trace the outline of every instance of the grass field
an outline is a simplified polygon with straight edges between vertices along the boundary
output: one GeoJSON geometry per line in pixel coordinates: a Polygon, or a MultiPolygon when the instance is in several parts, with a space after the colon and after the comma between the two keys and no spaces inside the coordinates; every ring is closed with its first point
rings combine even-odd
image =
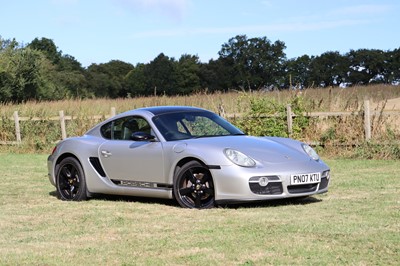
{"type": "Polygon", "coordinates": [[[399,175],[400,161],[327,160],[332,169],[332,181],[329,193],[301,200],[290,200],[231,206],[200,211],[181,208],[173,201],[150,200],[133,198],[100,197],[84,202],[62,202],[55,197],[55,189],[48,183],[46,168],[46,156],[30,154],[0,154],[0,171],[2,175],[2,188],[0,194],[0,265],[294,265],[400,265],[400,180],[399,175]]]}

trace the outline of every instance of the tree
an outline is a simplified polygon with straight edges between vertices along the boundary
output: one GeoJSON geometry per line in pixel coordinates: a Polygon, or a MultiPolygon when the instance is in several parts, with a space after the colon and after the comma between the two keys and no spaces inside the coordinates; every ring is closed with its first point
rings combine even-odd
{"type": "Polygon", "coordinates": [[[180,94],[187,94],[191,93],[200,89],[200,79],[199,77],[200,65],[198,56],[184,54],[180,58],[176,66],[176,78],[177,76],[176,85],[176,92],[180,94]]]}
{"type": "Polygon", "coordinates": [[[284,50],[286,48],[284,43],[279,40],[273,43],[265,37],[247,39],[246,35],[239,35],[227,41],[228,43],[223,44],[219,54],[220,58],[227,58],[232,59],[233,66],[238,74],[235,80],[236,86],[247,89],[259,89],[269,85],[277,86],[281,86],[284,79],[284,75],[283,62],[285,61],[286,57],[284,50]]]}
{"type": "Polygon", "coordinates": [[[300,88],[309,87],[311,84],[308,83],[310,79],[310,73],[311,63],[314,58],[307,55],[303,55],[294,59],[291,59],[286,62],[286,72],[285,87],[289,88],[291,87],[300,88]]]}
{"type": "Polygon", "coordinates": [[[55,73],[51,63],[42,52],[25,47],[27,48],[10,49],[6,52],[2,51],[0,55],[0,100],[4,101],[21,102],[29,100],[45,100],[58,99],[65,93],[50,77],[55,73]]]}
{"type": "Polygon", "coordinates": [[[61,51],[58,51],[57,47],[52,39],[42,38],[40,39],[36,38],[26,47],[28,47],[34,50],[42,51],[49,60],[54,64],[58,64],[59,60],[61,59],[62,53],[61,51]]]}
{"type": "Polygon", "coordinates": [[[348,63],[347,59],[338,52],[329,51],[324,53],[319,56],[315,57],[312,61],[310,65],[310,78],[307,84],[312,84],[316,86],[320,86],[324,87],[331,86],[338,86],[342,83],[346,82],[347,73],[348,69],[348,63]]]}
{"type": "Polygon", "coordinates": [[[65,93],[65,97],[84,97],[89,96],[85,75],[85,71],[82,67],[80,63],[72,56],[68,55],[63,55],[61,50],[60,52],[57,47],[53,40],[45,38],[40,39],[36,38],[26,47],[42,52],[51,63],[54,67],[53,76],[49,76],[48,78],[53,80],[57,87],[62,89],[65,93]]]}
{"type": "MultiPolygon", "coordinates": [[[[0,102],[12,101],[12,77],[8,72],[2,71],[0,69],[0,102]]],[[[0,60],[2,60],[1,57],[0,60]]]]}
{"type": "Polygon", "coordinates": [[[176,88],[175,90],[176,80],[176,63],[174,58],[170,58],[161,53],[152,61],[148,65],[145,69],[145,75],[148,80],[147,88],[147,94],[151,94],[154,91],[158,93],[161,92],[170,95],[176,94],[176,88]]]}
{"type": "Polygon", "coordinates": [[[1,34],[0,36],[0,52],[2,52],[2,53],[8,50],[8,51],[12,51],[18,49],[19,47],[19,46],[18,42],[14,39],[6,39],[8,40],[2,39],[1,34]]]}
{"type": "Polygon", "coordinates": [[[92,96],[89,91],[88,87],[88,83],[86,79],[85,73],[85,69],[81,65],[73,56],[67,55],[62,55],[58,63],[55,67],[57,68],[56,79],[59,81],[60,85],[64,86],[68,92],[68,96],[77,98],[90,97],[92,96]]]}
{"type": "Polygon", "coordinates": [[[129,90],[125,83],[125,76],[135,67],[131,64],[121,61],[117,60],[113,60],[109,62],[104,64],[93,64],[89,66],[87,70],[87,74],[88,86],[95,96],[100,97],[109,97],[113,98],[122,97],[126,97],[129,90]]]}
{"type": "Polygon", "coordinates": [[[400,84],[400,48],[396,49],[393,49],[395,50],[388,52],[388,56],[387,54],[388,60],[388,67],[387,82],[389,83],[396,84],[400,84]]]}
{"type": "Polygon", "coordinates": [[[147,77],[145,76],[146,70],[147,65],[143,64],[137,64],[134,69],[133,69],[125,76],[124,80],[126,85],[128,89],[128,96],[143,96],[151,94],[149,92],[146,88],[150,87],[149,86],[147,77]]]}
{"type": "Polygon", "coordinates": [[[13,90],[12,88],[13,78],[11,74],[8,70],[12,56],[15,52],[18,47],[18,44],[15,39],[11,40],[5,40],[0,37],[0,102],[8,101],[12,101],[12,96],[13,90]]]}
{"type": "Polygon", "coordinates": [[[206,88],[210,92],[221,91],[225,91],[231,88],[236,88],[238,87],[234,80],[237,76],[237,72],[233,66],[233,59],[229,58],[221,58],[221,57],[216,60],[211,60],[206,64],[201,64],[199,71],[200,83],[202,88],[206,88]]]}
{"type": "Polygon", "coordinates": [[[381,50],[371,49],[373,50],[362,49],[357,50],[351,50],[347,55],[350,62],[349,73],[349,81],[353,84],[362,84],[366,85],[370,83],[382,82],[387,82],[389,73],[388,73],[387,57],[386,53],[381,50]]]}

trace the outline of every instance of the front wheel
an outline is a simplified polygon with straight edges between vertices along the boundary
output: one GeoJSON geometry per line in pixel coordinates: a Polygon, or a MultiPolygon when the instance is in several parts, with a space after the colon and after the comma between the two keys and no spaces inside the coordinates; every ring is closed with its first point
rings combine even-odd
{"type": "Polygon", "coordinates": [[[211,174],[208,168],[197,161],[191,161],[183,165],[179,170],[175,176],[174,181],[174,194],[176,199],[181,206],[187,208],[205,209],[214,207],[214,186],[211,174]]]}
{"type": "Polygon", "coordinates": [[[61,161],[57,168],[56,175],[56,185],[58,197],[62,200],[73,201],[79,201],[87,199],[87,191],[85,177],[82,167],[77,159],[71,157],[67,157],[61,161]]]}

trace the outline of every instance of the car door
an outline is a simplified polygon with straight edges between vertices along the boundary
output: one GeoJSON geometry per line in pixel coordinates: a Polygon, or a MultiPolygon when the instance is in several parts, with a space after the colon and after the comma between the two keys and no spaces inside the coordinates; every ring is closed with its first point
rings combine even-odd
{"type": "MultiPolygon", "coordinates": [[[[109,123],[111,124],[103,126],[110,131],[110,139],[104,143],[99,148],[99,158],[106,174],[110,179],[115,180],[134,182],[144,182],[165,183],[163,151],[162,143],[158,141],[134,141],[130,139],[130,135],[134,132],[140,131],[150,133],[151,128],[148,122],[142,117],[131,116],[118,119],[109,123]]],[[[106,130],[101,130],[105,132],[106,130]]]]}

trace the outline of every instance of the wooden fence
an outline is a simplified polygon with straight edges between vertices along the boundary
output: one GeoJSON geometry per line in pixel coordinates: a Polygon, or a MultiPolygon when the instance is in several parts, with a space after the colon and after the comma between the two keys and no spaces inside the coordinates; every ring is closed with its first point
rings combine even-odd
{"type": "MultiPolygon", "coordinates": [[[[325,117],[323,118],[332,117],[340,117],[351,116],[364,115],[364,130],[365,134],[364,139],[368,141],[371,140],[371,120],[373,116],[380,115],[400,115],[400,111],[373,111],[371,110],[369,101],[368,100],[364,102],[364,111],[356,111],[352,112],[348,111],[332,112],[316,112],[304,113],[303,115],[307,117],[325,117]]],[[[16,141],[0,141],[0,144],[7,145],[13,145],[22,143],[20,128],[20,122],[27,121],[41,121],[45,120],[52,121],[60,120],[60,127],[62,139],[67,138],[66,125],[66,121],[74,119],[74,117],[70,116],[66,116],[63,111],[59,111],[59,116],[51,117],[46,119],[38,117],[19,117],[18,113],[19,112],[15,111],[12,118],[9,118],[14,121],[15,127],[15,131],[16,141]]],[[[288,133],[290,137],[292,133],[293,118],[297,116],[292,112],[290,104],[286,106],[287,119],[287,123],[288,133]]],[[[110,111],[110,115],[106,115],[105,118],[112,117],[116,115],[116,108],[112,107],[110,111]]],[[[91,119],[101,119],[105,117],[101,115],[96,116],[90,116],[91,119]]],[[[229,115],[225,115],[225,118],[233,118],[229,115]]],[[[235,115],[235,117],[240,117],[240,115],[235,115]]]]}

